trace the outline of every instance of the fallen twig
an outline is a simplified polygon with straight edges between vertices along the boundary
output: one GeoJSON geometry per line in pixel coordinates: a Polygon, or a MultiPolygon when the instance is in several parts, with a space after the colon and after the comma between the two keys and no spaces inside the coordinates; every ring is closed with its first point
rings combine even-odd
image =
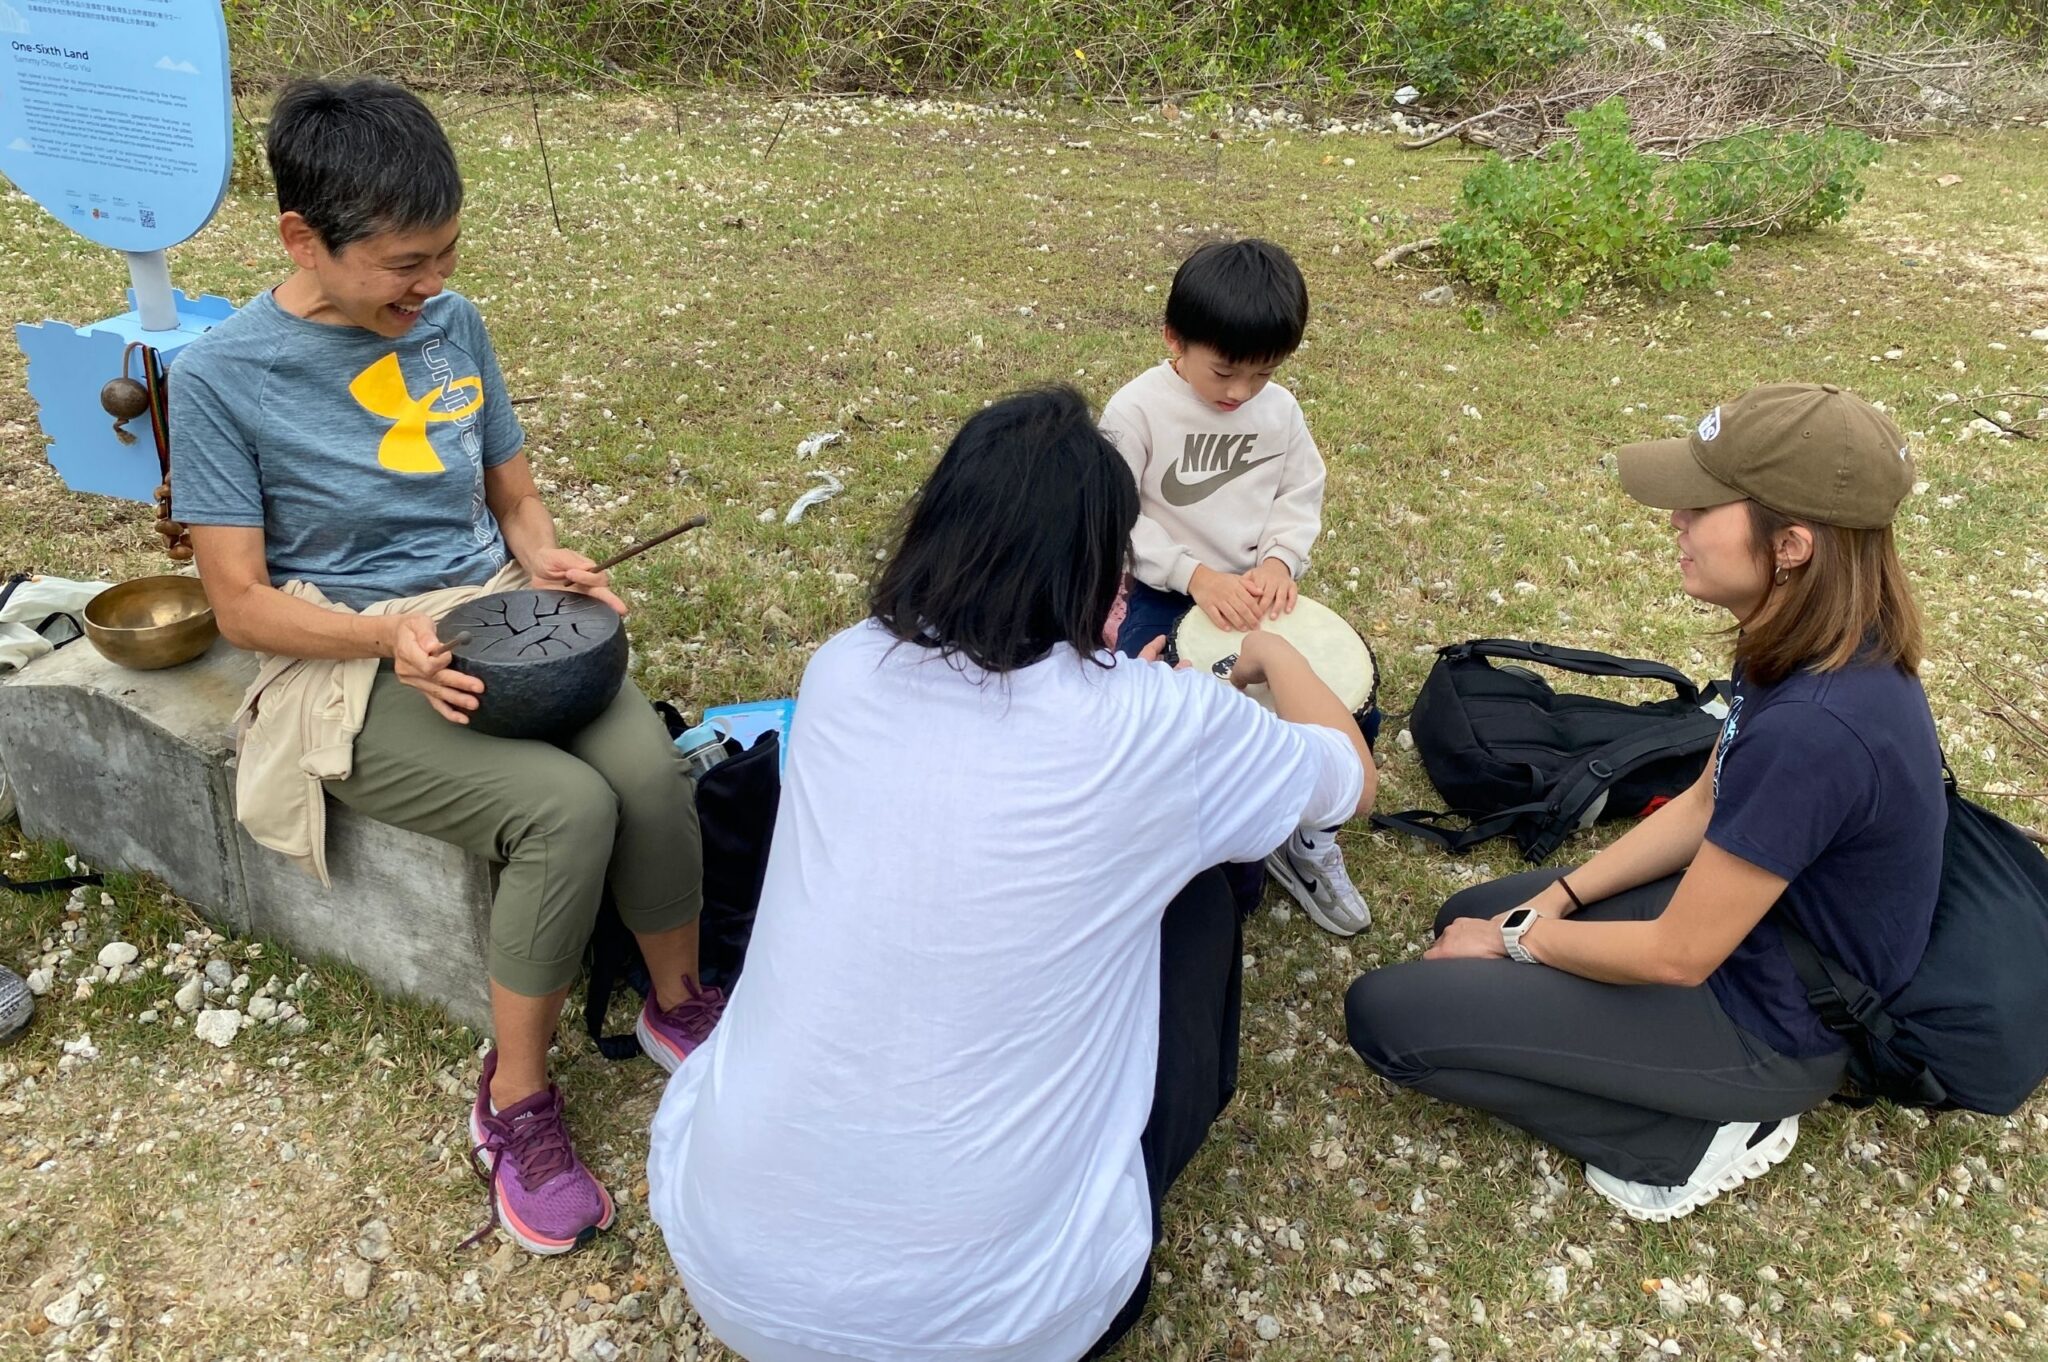
{"type": "Polygon", "coordinates": [[[1412,255],[1423,253],[1436,248],[1441,244],[1439,238],[1433,236],[1395,246],[1378,257],[1373,262],[1373,267],[1377,270],[1386,270],[1412,255]]]}
{"type": "Polygon", "coordinates": [[[2028,432],[2015,426],[1998,420],[1978,408],[1972,407],[1973,414],[2000,430],[2004,434],[2031,441],[2037,438],[2028,432]]]}
{"type": "Polygon", "coordinates": [[[778,125],[774,134],[763,153],[764,162],[770,157],[782,138],[793,117],[796,106],[792,104],[786,104],[784,110],[783,116],[778,125]]]}

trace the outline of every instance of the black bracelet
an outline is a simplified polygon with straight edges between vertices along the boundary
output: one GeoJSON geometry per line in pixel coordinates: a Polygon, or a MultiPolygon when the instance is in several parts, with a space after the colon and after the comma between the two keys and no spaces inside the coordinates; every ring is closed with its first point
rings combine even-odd
{"type": "Polygon", "coordinates": [[[1560,876],[1556,882],[1561,887],[1572,904],[1574,909],[1582,912],[1586,906],[1579,896],[1570,886],[1566,877],[1560,876]]]}

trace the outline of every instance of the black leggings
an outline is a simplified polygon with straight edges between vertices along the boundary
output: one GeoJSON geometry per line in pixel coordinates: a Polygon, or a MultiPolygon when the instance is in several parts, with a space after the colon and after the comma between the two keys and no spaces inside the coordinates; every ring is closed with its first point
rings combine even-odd
{"type": "MultiPolygon", "coordinates": [[[[1721,1123],[1772,1120],[1801,1114],[1823,1103],[1839,1085],[1845,1061],[1841,1052],[1814,1058],[1785,1057],[1731,1021],[1707,986],[1610,985],[1545,966],[1500,959],[1412,960],[1371,971],[1354,982],[1345,1000],[1349,1040],[1368,1066],[1399,1085],[1494,1114],[1617,1178],[1669,1186],[1686,1182],[1721,1123]]],[[[1438,932],[1455,917],[1493,917],[1527,900],[1567,871],[1529,871],[1473,887],[1450,898],[1436,919],[1438,932]]],[[[1680,878],[1676,875],[1592,904],[1578,916],[1595,921],[1652,920],[1665,910],[1680,878]]]]}
{"type": "MultiPolygon", "coordinates": [[[[1213,868],[1196,877],[1170,904],[1162,921],[1159,1049],[1153,1106],[1141,1142],[1153,1210],[1153,1238],[1156,1245],[1162,1233],[1161,1209],[1171,1186],[1205,1141],[1210,1127],[1234,1095],[1237,1075],[1243,951],[1240,918],[1222,870],[1213,868]]],[[[1134,1291],[1086,1359],[1105,1357],[1137,1323],[1147,1303],[1152,1277],[1149,1264],[1134,1291]]]]}

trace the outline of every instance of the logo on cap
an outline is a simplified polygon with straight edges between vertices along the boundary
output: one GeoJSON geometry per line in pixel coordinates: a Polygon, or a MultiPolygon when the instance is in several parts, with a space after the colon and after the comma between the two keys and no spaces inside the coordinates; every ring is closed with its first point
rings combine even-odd
{"type": "Polygon", "coordinates": [[[1712,442],[1721,431],[1721,411],[1719,405],[1708,413],[1700,422],[1697,428],[1697,433],[1702,442],[1712,442]]]}

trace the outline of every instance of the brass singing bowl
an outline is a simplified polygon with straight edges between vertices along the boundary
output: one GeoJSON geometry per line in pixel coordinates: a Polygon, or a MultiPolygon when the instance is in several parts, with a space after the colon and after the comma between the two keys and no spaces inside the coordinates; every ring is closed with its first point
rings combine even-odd
{"type": "Polygon", "coordinates": [[[86,635],[99,652],[115,664],[140,671],[176,666],[204,654],[219,632],[200,580],[190,576],[162,575],[133,580],[111,587],[88,602],[84,612],[86,635]]]}

